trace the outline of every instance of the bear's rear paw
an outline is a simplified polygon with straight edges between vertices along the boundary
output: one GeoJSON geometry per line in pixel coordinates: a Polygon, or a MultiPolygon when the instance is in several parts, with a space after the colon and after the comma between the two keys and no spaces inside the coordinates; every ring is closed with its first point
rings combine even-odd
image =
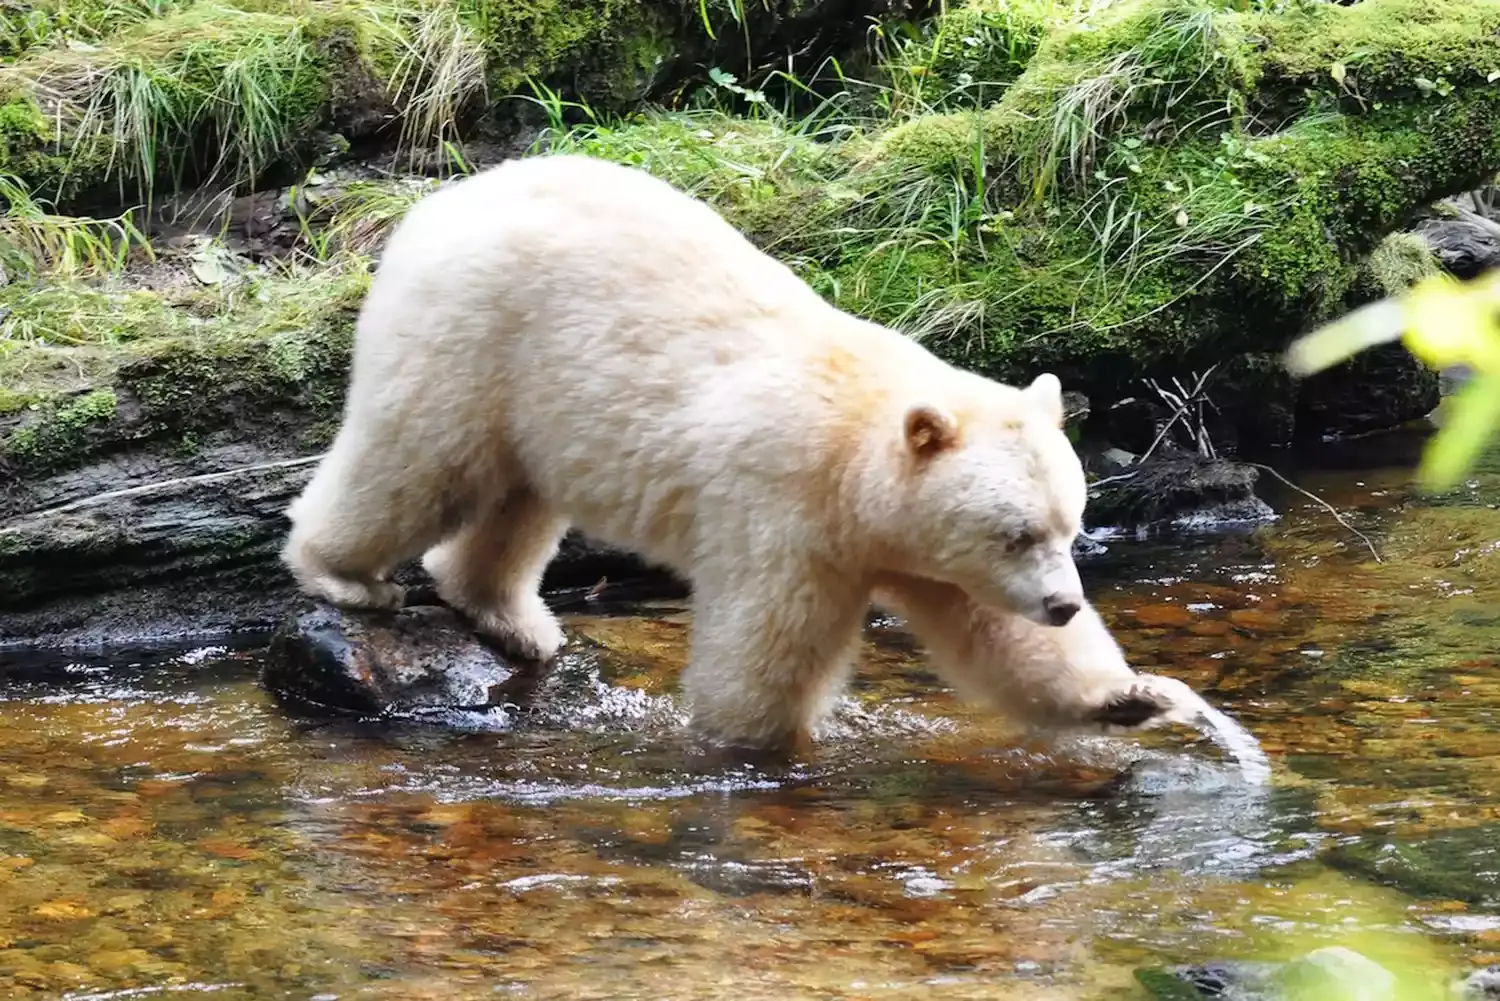
{"type": "Polygon", "coordinates": [[[488,610],[472,615],[476,629],[487,636],[510,657],[520,660],[543,662],[551,660],[566,642],[566,637],[558,621],[539,596],[531,595],[502,610],[488,610]]]}
{"type": "Polygon", "coordinates": [[[400,585],[387,582],[364,582],[329,576],[321,576],[305,583],[305,590],[337,607],[352,610],[393,611],[402,608],[405,603],[405,589],[400,585]]]}

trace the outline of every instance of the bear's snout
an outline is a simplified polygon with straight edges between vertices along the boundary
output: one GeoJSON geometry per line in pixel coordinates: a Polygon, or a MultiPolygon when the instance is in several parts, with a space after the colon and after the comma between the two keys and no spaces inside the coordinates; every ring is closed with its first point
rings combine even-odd
{"type": "Polygon", "coordinates": [[[1043,601],[1043,608],[1048,621],[1051,625],[1061,627],[1069,623],[1080,610],[1081,604],[1080,599],[1059,594],[1046,596],[1043,601]]]}

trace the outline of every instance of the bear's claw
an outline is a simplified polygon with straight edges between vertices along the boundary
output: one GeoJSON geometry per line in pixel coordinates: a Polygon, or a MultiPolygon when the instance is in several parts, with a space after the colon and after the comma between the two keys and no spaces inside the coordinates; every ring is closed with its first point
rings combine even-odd
{"type": "Polygon", "coordinates": [[[1088,716],[1089,722],[1101,724],[1134,728],[1149,722],[1170,708],[1171,703],[1160,694],[1140,685],[1134,685],[1129,689],[1113,696],[1088,716]]]}

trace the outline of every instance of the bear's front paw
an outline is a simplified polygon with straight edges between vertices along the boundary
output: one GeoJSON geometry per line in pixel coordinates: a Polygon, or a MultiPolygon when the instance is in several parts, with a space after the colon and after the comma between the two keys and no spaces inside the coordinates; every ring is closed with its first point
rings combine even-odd
{"type": "Polygon", "coordinates": [[[1088,721],[1101,725],[1134,728],[1149,728],[1175,723],[1195,726],[1205,708],[1202,698],[1187,685],[1176,679],[1160,675],[1140,674],[1135,677],[1129,687],[1110,696],[1087,717],[1088,721]]]}
{"type": "Polygon", "coordinates": [[[1142,684],[1133,684],[1129,689],[1116,693],[1085,717],[1088,722],[1102,725],[1138,728],[1160,716],[1170,708],[1171,702],[1159,693],[1142,684]]]}

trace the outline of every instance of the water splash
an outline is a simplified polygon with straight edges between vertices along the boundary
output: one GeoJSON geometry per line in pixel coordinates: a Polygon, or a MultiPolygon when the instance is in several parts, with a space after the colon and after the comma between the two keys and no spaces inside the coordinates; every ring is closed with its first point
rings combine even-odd
{"type": "Polygon", "coordinates": [[[1153,689],[1168,696],[1173,708],[1163,716],[1163,722],[1174,722],[1189,726],[1199,731],[1237,763],[1244,781],[1257,785],[1267,784],[1271,776],[1269,759],[1254,736],[1233,718],[1210,705],[1197,693],[1180,681],[1164,676],[1145,676],[1153,689]]]}
{"type": "Polygon", "coordinates": [[[1256,785],[1263,785],[1269,782],[1271,771],[1269,759],[1254,736],[1233,718],[1204,702],[1199,711],[1201,722],[1200,731],[1232,758],[1236,761],[1245,780],[1256,785]]]}

